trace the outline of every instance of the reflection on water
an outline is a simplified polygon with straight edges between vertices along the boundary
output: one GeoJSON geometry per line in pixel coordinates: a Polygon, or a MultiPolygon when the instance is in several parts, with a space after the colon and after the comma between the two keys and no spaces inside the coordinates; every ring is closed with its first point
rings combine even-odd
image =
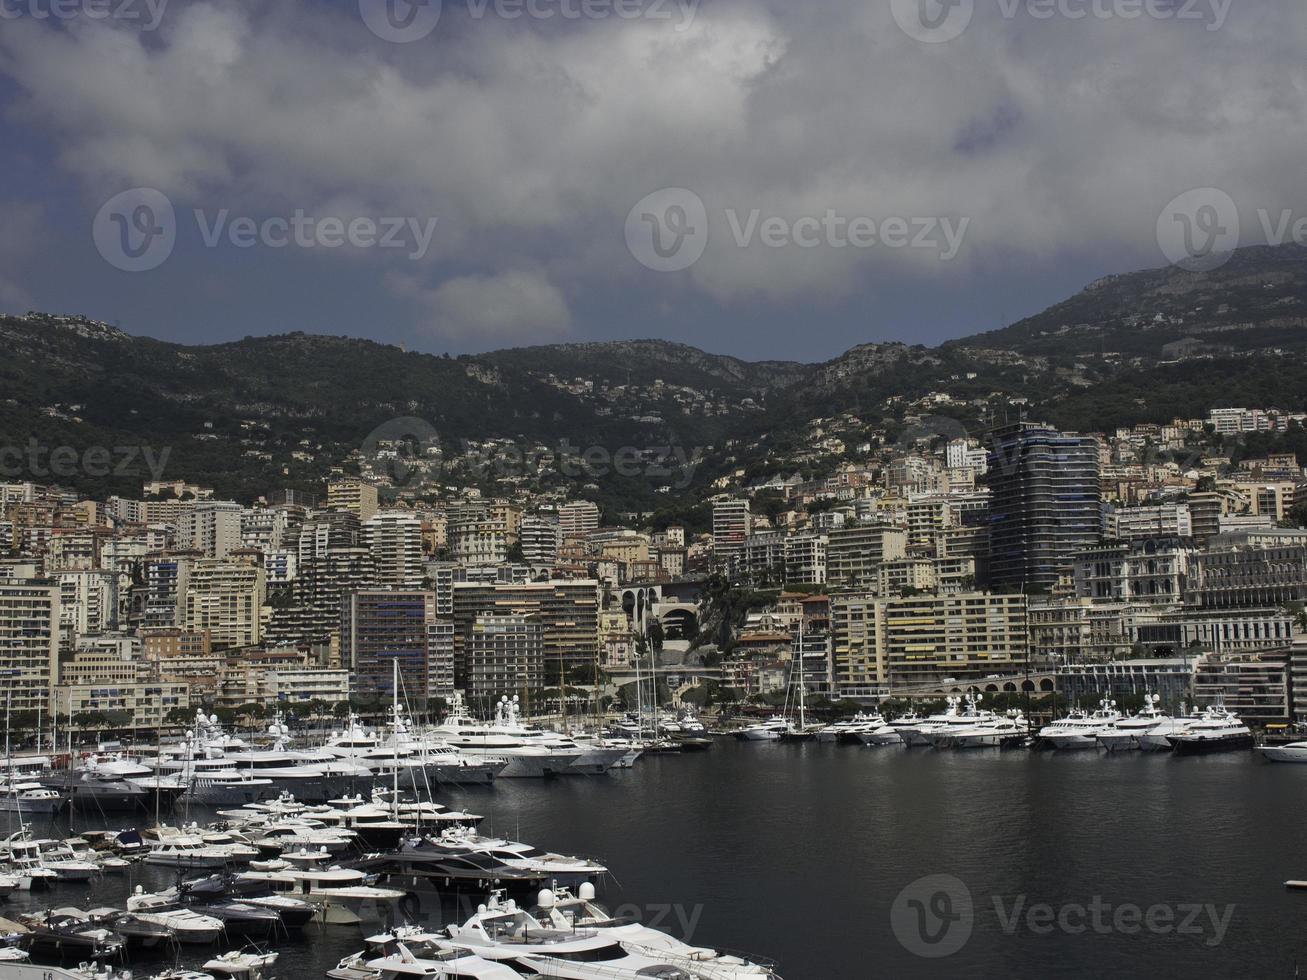
{"type": "MultiPolygon", "coordinates": [[[[441,801],[487,815],[482,830],[605,861],[613,873],[600,898],[612,907],[704,944],[750,951],[776,959],[786,980],[937,975],[1076,977],[1292,976],[1296,960],[1307,957],[1307,893],[1285,892],[1284,879],[1307,878],[1307,766],[1274,766],[1248,754],[1182,759],[1162,755],[1004,752],[948,753],[920,750],[719,741],[710,753],[643,758],[634,769],[596,778],[500,781],[495,787],[441,791],[441,801]],[[971,930],[949,959],[924,959],[902,935],[908,915],[961,914],[951,895],[925,876],[947,876],[965,887],[971,930]],[[1228,917],[1221,931],[1208,916],[1208,910],[1228,917]],[[1195,906],[1193,929],[1178,928],[1195,906]],[[1044,905],[1054,918],[1046,931],[1041,916],[1044,905]],[[1167,929],[1160,916],[1168,908],[1175,917],[1167,929]]],[[[166,887],[176,879],[170,870],[137,866],[129,874],[7,899],[9,911],[56,905],[120,905],[131,886],[166,887]]],[[[358,929],[314,926],[282,943],[277,977],[317,980],[343,956],[361,947],[358,929]]],[[[78,813],[74,828],[131,827],[149,818],[78,813]]],[[[434,924],[452,915],[429,895],[418,895],[404,909],[434,924]]],[[[33,829],[67,837],[67,819],[33,829]]],[[[188,951],[188,965],[205,958],[188,951]]]]}

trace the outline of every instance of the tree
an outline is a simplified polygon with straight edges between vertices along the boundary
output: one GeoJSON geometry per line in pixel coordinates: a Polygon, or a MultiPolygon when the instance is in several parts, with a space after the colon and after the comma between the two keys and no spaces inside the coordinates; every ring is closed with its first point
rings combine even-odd
{"type": "Polygon", "coordinates": [[[193,715],[192,709],[178,706],[174,706],[165,713],[164,720],[165,724],[174,725],[184,725],[190,722],[193,715]]]}

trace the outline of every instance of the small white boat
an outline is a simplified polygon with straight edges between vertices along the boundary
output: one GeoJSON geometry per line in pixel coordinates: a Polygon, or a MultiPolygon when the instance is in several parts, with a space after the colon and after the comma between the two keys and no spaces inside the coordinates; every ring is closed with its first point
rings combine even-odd
{"type": "Polygon", "coordinates": [[[145,893],[141,886],[137,886],[133,895],[129,897],[126,904],[127,910],[143,921],[171,928],[178,942],[194,944],[206,944],[214,942],[223,931],[224,925],[222,921],[178,906],[178,898],[175,894],[145,893]]]}
{"type": "Polygon", "coordinates": [[[792,726],[788,719],[781,716],[774,716],[766,721],[758,724],[751,725],[737,732],[735,737],[744,741],[773,741],[780,740],[784,735],[792,730],[792,726]]]}
{"type": "Polygon", "coordinates": [[[1261,751],[1267,761],[1291,763],[1307,763],[1307,740],[1279,745],[1269,746],[1262,746],[1261,751]]]}

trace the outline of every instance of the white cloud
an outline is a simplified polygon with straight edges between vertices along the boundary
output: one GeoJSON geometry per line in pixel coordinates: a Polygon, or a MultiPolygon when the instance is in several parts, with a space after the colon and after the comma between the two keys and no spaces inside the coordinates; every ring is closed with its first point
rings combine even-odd
{"type": "Polygon", "coordinates": [[[482,346],[564,335],[571,327],[571,316],[563,294],[540,273],[529,271],[511,271],[496,275],[474,275],[452,278],[433,288],[422,285],[414,276],[397,273],[388,277],[387,283],[395,294],[413,302],[421,312],[420,327],[426,332],[447,339],[479,341],[482,346]]]}

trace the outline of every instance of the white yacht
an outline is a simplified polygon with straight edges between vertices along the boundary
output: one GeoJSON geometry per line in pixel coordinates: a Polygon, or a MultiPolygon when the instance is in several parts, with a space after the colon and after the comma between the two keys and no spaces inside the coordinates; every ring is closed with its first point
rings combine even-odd
{"type": "Polygon", "coordinates": [[[206,945],[215,941],[223,931],[223,922],[216,918],[200,914],[178,906],[176,896],[145,892],[142,886],[138,885],[126,903],[127,910],[145,922],[164,926],[170,929],[178,942],[206,945]]]}
{"type": "Polygon", "coordinates": [[[1143,709],[1136,715],[1121,717],[1117,721],[1098,730],[1095,735],[1097,744],[1109,752],[1135,750],[1140,748],[1140,737],[1146,735],[1153,729],[1171,720],[1169,716],[1161,712],[1157,706],[1160,701],[1160,694],[1149,694],[1145,696],[1143,709]]]}
{"type": "Polygon", "coordinates": [[[815,735],[819,742],[853,743],[860,741],[860,737],[864,732],[881,728],[885,723],[880,713],[870,714],[859,712],[850,718],[840,719],[819,729],[815,735]]]}
{"type": "Polygon", "coordinates": [[[448,948],[502,963],[528,975],[589,979],[630,980],[653,977],[663,980],[693,980],[693,974],[673,965],[658,952],[650,954],[626,950],[617,937],[589,928],[558,929],[549,927],[499,893],[494,893],[463,925],[447,926],[448,948]]]}
{"type": "Polygon", "coordinates": [[[764,722],[750,725],[736,732],[736,738],[745,741],[777,741],[794,728],[789,720],[782,716],[773,716],[764,722]]]}
{"type": "Polygon", "coordinates": [[[1178,754],[1192,754],[1251,749],[1256,744],[1251,730],[1232,712],[1219,704],[1208,708],[1199,720],[1188,724],[1168,737],[1174,751],[1178,754]]]}
{"type": "Polygon", "coordinates": [[[257,881],[279,894],[290,896],[317,906],[316,919],[327,924],[357,924],[363,920],[360,912],[393,905],[405,896],[403,891],[367,885],[367,877],[362,871],[334,866],[327,868],[312,866],[313,861],[298,861],[299,855],[289,855],[296,866],[276,871],[250,871],[240,875],[242,881],[257,881]]]}
{"type": "Polygon", "coordinates": [[[858,741],[865,745],[872,746],[879,746],[902,745],[903,743],[899,728],[885,721],[878,711],[868,717],[867,723],[855,736],[858,741]]]}
{"type": "Polygon", "coordinates": [[[980,718],[969,726],[957,727],[935,742],[936,748],[970,749],[977,748],[996,748],[1008,743],[1023,740],[1028,732],[1026,719],[1019,710],[1012,710],[1001,716],[993,714],[980,718]]]}
{"type": "Polygon", "coordinates": [[[909,747],[932,745],[930,735],[934,730],[950,723],[961,715],[961,697],[951,696],[946,699],[946,708],[943,712],[923,718],[917,718],[909,722],[906,718],[891,726],[896,728],[903,743],[909,747]]]}
{"type": "Polygon", "coordinates": [[[1298,741],[1284,744],[1263,746],[1260,751],[1268,761],[1290,763],[1307,763],[1307,741],[1298,741]]]}
{"type": "Polygon", "coordinates": [[[198,827],[176,828],[161,826],[154,830],[155,839],[144,859],[147,864],[190,870],[222,868],[230,864],[244,863],[258,856],[258,850],[230,839],[208,839],[200,832],[198,827]]]}
{"type": "Polygon", "coordinates": [[[1073,710],[1068,716],[1041,729],[1039,736],[1040,740],[1058,750],[1076,750],[1096,747],[1098,733],[1105,728],[1115,724],[1121,717],[1114,700],[1104,696],[1095,712],[1088,714],[1082,711],[1073,710]]]}
{"type": "Polygon", "coordinates": [[[1172,751],[1173,747],[1169,738],[1201,719],[1201,714],[1188,714],[1182,706],[1181,715],[1174,717],[1164,717],[1142,734],[1134,737],[1140,751],[1161,752],[1172,751]]]}
{"type": "Polygon", "coordinates": [[[532,845],[500,838],[481,836],[470,828],[446,828],[437,838],[427,838],[431,845],[455,851],[471,851],[490,855],[511,868],[544,875],[551,879],[563,879],[590,880],[607,874],[607,868],[598,862],[585,858],[542,851],[532,845]]]}
{"type": "Polygon", "coordinates": [[[980,697],[973,693],[968,693],[961,711],[956,709],[942,721],[934,724],[923,725],[919,730],[919,736],[924,738],[935,748],[953,748],[956,733],[973,730],[978,726],[988,725],[1000,719],[994,711],[980,707],[980,697]]]}
{"type": "Polygon", "coordinates": [[[780,980],[771,964],[755,961],[707,947],[692,946],[666,933],[627,919],[614,919],[606,909],[596,903],[594,886],[587,883],[579,886],[575,893],[559,888],[541,890],[531,914],[545,926],[560,930],[593,929],[602,935],[616,938],[624,950],[661,959],[697,978],[708,980],[780,980]]]}
{"type": "Polygon", "coordinates": [[[559,751],[540,740],[525,741],[508,722],[510,708],[516,712],[517,698],[510,702],[504,697],[496,707],[496,723],[483,722],[467,714],[461,696],[456,692],[448,715],[441,724],[433,729],[432,733],[463,754],[475,760],[499,760],[507,763],[499,774],[503,778],[538,777],[563,774],[580,756],[580,750],[559,751]]]}
{"type": "Polygon", "coordinates": [[[0,786],[0,812],[47,816],[60,812],[68,806],[68,796],[54,789],[48,788],[34,780],[15,779],[0,786]]]}

